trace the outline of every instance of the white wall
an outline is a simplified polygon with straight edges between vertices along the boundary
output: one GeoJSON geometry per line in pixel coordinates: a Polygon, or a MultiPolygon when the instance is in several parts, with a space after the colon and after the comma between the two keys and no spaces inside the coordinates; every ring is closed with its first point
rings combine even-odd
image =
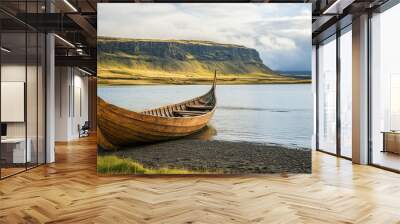
{"type": "MultiPolygon", "coordinates": [[[[20,122],[6,122],[7,126],[7,138],[24,138],[25,134],[29,140],[30,147],[32,152],[32,161],[35,162],[37,158],[39,163],[45,163],[44,159],[45,141],[44,136],[45,132],[44,128],[45,124],[44,115],[44,79],[43,81],[44,75],[40,66],[39,67],[30,65],[26,67],[25,64],[11,63],[5,63],[1,65],[2,74],[1,72],[2,82],[22,82],[26,83],[26,107],[24,101],[22,107],[18,109],[20,113],[26,114],[27,118],[20,122]]],[[[2,107],[2,112],[11,113],[16,113],[16,108],[2,107]]],[[[24,90],[20,90],[20,94],[24,94],[24,90]]],[[[2,98],[7,97],[7,95],[2,95],[2,98]]],[[[4,94],[3,89],[2,92],[4,94]]]]}
{"type": "MultiPolygon", "coordinates": [[[[21,65],[15,64],[3,64],[1,67],[1,81],[12,81],[25,82],[25,75],[26,73],[25,68],[26,70],[25,64],[21,65]]],[[[12,123],[7,123],[7,136],[10,137],[25,137],[25,122],[10,122],[12,123]]],[[[8,108],[1,108],[2,110],[6,110],[8,108]]]]}
{"type": "Polygon", "coordinates": [[[55,126],[56,124],[55,141],[70,141],[79,138],[78,125],[83,125],[88,119],[88,78],[81,72],[78,69],[70,67],[56,67],[56,75],[55,108],[55,126]]]}
{"type": "MultiPolygon", "coordinates": [[[[4,86],[3,82],[19,82],[24,83],[23,88],[18,90],[23,92],[18,94],[25,94],[26,74],[26,68],[25,64],[8,64],[4,63],[1,67],[1,78],[2,86],[1,93],[6,94],[4,91],[4,86]]],[[[23,111],[18,111],[17,113],[22,113],[22,121],[14,122],[4,122],[7,126],[7,138],[16,138],[23,139],[33,137],[29,136],[31,129],[32,131],[31,125],[27,127],[27,123],[25,119],[25,98],[23,104],[19,109],[23,111]],[[28,132],[25,131],[29,128],[28,132]]],[[[32,147],[31,141],[28,142],[27,148],[23,147],[23,152],[17,156],[13,156],[13,162],[25,162],[25,154],[27,157],[27,161],[30,162],[32,161],[32,151],[35,151],[37,149],[32,147]],[[24,151],[28,149],[31,151],[24,151]],[[24,153],[29,152],[26,154],[24,153]]],[[[4,101],[1,104],[1,114],[8,113],[16,113],[10,110],[18,109],[16,108],[11,108],[4,105],[4,101]]],[[[2,95],[1,99],[8,98],[10,97],[6,95],[2,95]]],[[[28,70],[32,69],[28,67],[28,70]]],[[[26,144],[25,139],[24,144],[26,144]]],[[[17,155],[18,153],[13,154],[17,155]]]]}
{"type": "MultiPolygon", "coordinates": [[[[25,82],[7,82],[1,81],[1,108],[6,108],[3,110],[1,110],[1,122],[24,122],[25,120],[24,116],[25,100],[25,82]]],[[[36,109],[36,104],[35,107],[36,109]]]]}
{"type": "Polygon", "coordinates": [[[55,141],[68,141],[69,126],[68,122],[69,112],[69,103],[68,105],[69,98],[68,94],[69,90],[70,79],[69,72],[69,68],[65,67],[56,67],[55,70],[55,141]]]}
{"type": "Polygon", "coordinates": [[[87,122],[88,120],[88,79],[86,76],[82,76],[82,73],[79,72],[77,76],[76,71],[78,70],[75,70],[74,80],[73,84],[74,88],[73,96],[72,97],[74,100],[73,104],[74,106],[72,109],[72,114],[71,127],[72,127],[71,131],[71,135],[75,138],[79,137],[78,126],[78,125],[82,126],[86,120],[87,122]]]}

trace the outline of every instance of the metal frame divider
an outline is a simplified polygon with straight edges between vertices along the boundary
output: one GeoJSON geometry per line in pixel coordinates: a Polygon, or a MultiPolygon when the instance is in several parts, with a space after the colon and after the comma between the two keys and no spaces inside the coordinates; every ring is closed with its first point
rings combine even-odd
{"type": "Polygon", "coordinates": [[[372,50],[372,39],[371,26],[372,12],[370,11],[368,12],[367,29],[367,43],[368,47],[367,60],[367,67],[368,65],[367,74],[367,81],[368,85],[367,106],[368,110],[367,114],[368,120],[367,128],[368,136],[368,159],[367,164],[372,165],[373,158],[372,139],[372,95],[371,97],[372,91],[372,75],[371,77],[372,73],[371,74],[372,68],[371,62],[372,50]]]}
{"type": "Polygon", "coordinates": [[[315,59],[315,70],[316,68],[315,75],[315,83],[316,103],[315,113],[316,119],[316,129],[315,144],[316,150],[319,150],[319,62],[318,64],[319,58],[319,44],[317,44],[315,54],[316,54],[315,59]]]}
{"type": "MultiPolygon", "coordinates": [[[[25,170],[29,169],[28,168],[27,164],[28,158],[27,152],[28,142],[28,136],[27,138],[28,130],[27,111],[27,91],[28,71],[28,27],[26,22],[25,24],[25,85],[24,92],[25,90],[24,97],[24,112],[25,132],[25,170]]],[[[25,0],[25,21],[27,21],[27,12],[28,14],[27,8],[28,10],[27,4],[27,0],[25,0]]]]}
{"type": "MultiPolygon", "coordinates": [[[[2,53],[0,49],[0,124],[2,124],[1,119],[1,90],[2,74],[2,53]]],[[[2,155],[1,157],[2,147],[0,143],[0,181],[2,178],[2,155]]],[[[2,47],[2,31],[1,33],[2,27],[2,23],[0,23],[0,47],[2,47]]],[[[1,135],[1,129],[0,131],[0,137],[1,135]]]]}
{"type": "Polygon", "coordinates": [[[341,30],[337,28],[336,35],[336,153],[340,158],[341,156],[341,106],[341,91],[340,87],[341,83],[341,70],[340,59],[341,61],[340,54],[340,44],[341,30]]]}
{"type": "MultiPolygon", "coordinates": [[[[36,168],[39,164],[39,32],[36,32],[36,105],[37,103],[36,112],[36,168]]],[[[39,1],[37,0],[36,3],[36,8],[37,14],[39,11],[39,1]]]]}

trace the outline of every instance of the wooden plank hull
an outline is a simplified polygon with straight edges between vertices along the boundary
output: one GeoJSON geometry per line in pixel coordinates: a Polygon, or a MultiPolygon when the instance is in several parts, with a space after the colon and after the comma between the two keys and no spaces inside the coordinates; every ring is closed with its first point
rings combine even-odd
{"type": "Polygon", "coordinates": [[[141,112],[135,112],[111,104],[98,97],[98,127],[99,135],[98,144],[105,149],[110,149],[132,145],[162,141],[180,138],[197,132],[207,125],[215,110],[216,101],[214,92],[215,83],[210,91],[202,96],[180,103],[166,106],[141,112]],[[195,108],[207,108],[210,109],[203,113],[196,113],[185,112],[191,105],[195,108]],[[180,110],[182,115],[189,114],[194,116],[176,116],[180,110]]]}

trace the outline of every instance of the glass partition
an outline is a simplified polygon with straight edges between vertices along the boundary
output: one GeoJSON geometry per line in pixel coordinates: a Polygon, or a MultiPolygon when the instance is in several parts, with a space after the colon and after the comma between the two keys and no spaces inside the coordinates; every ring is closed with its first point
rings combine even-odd
{"type": "Polygon", "coordinates": [[[26,40],[26,32],[17,32],[13,33],[1,33],[1,40],[2,51],[1,64],[1,122],[2,126],[1,155],[2,166],[1,175],[4,177],[26,170],[26,162],[30,162],[30,152],[27,148],[26,134],[27,132],[25,106],[26,92],[26,79],[27,69],[26,65],[27,55],[26,40]]]}
{"type": "Polygon", "coordinates": [[[340,38],[340,102],[340,120],[341,124],[340,126],[341,130],[340,133],[341,145],[340,149],[341,155],[348,158],[352,158],[352,38],[351,25],[342,31],[340,38]]]}
{"type": "Polygon", "coordinates": [[[331,153],[336,153],[336,83],[336,36],[333,36],[323,43],[319,45],[318,52],[318,89],[320,90],[318,96],[318,106],[319,104],[318,116],[319,120],[318,125],[318,143],[319,149],[331,153]]]}
{"type": "MultiPolygon", "coordinates": [[[[0,66],[0,88],[1,92],[0,103],[1,138],[0,151],[0,177],[1,179],[39,165],[45,163],[45,57],[46,59],[45,46],[46,42],[44,34],[20,21],[16,20],[8,15],[0,12],[0,45],[1,49],[0,66]]],[[[34,13],[43,11],[43,1],[21,2],[17,4],[9,4],[1,1],[0,6],[16,9],[20,13],[28,12],[34,13]]]]}
{"type": "Polygon", "coordinates": [[[371,92],[371,131],[370,129],[372,142],[371,155],[371,162],[376,165],[396,170],[400,170],[400,66],[398,54],[400,51],[400,34],[397,29],[400,18],[400,5],[397,5],[380,14],[374,15],[371,20],[372,38],[372,55],[371,92]]]}

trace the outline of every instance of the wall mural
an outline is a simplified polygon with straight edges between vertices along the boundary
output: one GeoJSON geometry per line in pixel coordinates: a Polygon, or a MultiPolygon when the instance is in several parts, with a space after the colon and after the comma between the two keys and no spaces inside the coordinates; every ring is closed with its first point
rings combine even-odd
{"type": "Polygon", "coordinates": [[[183,4],[155,4],[103,3],[98,5],[98,129],[98,149],[97,170],[100,175],[127,174],[237,174],[260,173],[311,173],[311,138],[313,127],[313,103],[311,87],[311,4],[183,4]]]}

